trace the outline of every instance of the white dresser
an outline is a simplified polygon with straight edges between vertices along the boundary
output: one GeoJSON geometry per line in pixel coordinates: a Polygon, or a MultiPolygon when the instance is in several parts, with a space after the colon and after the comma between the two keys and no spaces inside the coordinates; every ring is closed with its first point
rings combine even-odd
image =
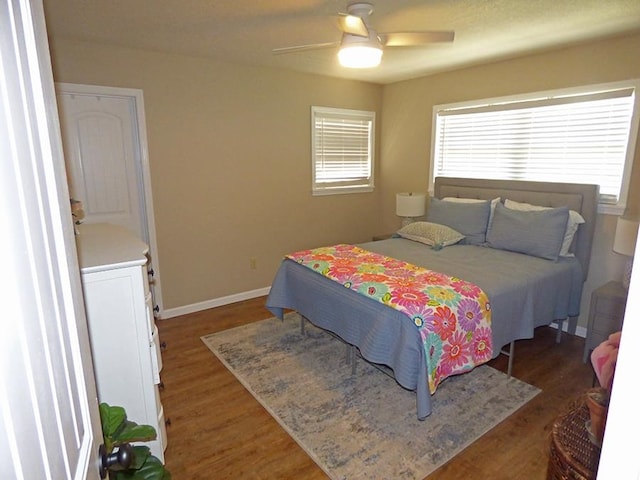
{"type": "Polygon", "coordinates": [[[123,227],[107,224],[84,224],[79,226],[79,233],[76,237],[88,322],[93,361],[99,401],[124,407],[129,421],[154,426],[158,435],[155,441],[147,443],[154,455],[164,462],[164,453],[167,443],[164,414],[159,394],[160,374],[162,362],[157,329],[155,323],[147,270],[148,246],[123,227]]]}

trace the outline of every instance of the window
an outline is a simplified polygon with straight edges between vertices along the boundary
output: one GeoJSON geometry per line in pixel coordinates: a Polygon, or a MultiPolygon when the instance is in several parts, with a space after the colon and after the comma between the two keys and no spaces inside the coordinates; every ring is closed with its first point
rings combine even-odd
{"type": "Polygon", "coordinates": [[[375,112],[318,107],[312,107],[312,190],[314,195],[335,194],[373,191],[374,184],[373,179],[375,123],[375,112]]]}
{"type": "Polygon", "coordinates": [[[434,106],[434,132],[432,145],[431,186],[436,176],[443,176],[600,184],[600,201],[599,210],[603,213],[622,213],[625,207],[638,127],[638,102],[636,91],[640,84],[638,80],[582,88],[471,102],[434,106]]]}

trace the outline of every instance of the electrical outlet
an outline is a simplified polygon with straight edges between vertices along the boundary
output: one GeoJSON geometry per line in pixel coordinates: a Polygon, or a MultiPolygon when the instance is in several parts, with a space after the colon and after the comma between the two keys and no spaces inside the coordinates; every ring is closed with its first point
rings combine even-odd
{"type": "Polygon", "coordinates": [[[257,269],[257,258],[255,257],[250,257],[249,261],[250,269],[255,270],[257,269]]]}

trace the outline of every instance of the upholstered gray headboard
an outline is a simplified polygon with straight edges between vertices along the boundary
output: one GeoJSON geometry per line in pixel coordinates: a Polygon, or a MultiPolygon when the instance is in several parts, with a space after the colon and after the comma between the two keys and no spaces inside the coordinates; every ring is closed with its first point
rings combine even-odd
{"type": "Polygon", "coordinates": [[[516,201],[551,207],[567,206],[581,214],[585,220],[584,224],[580,225],[575,237],[573,251],[583,267],[585,280],[588,273],[596,218],[599,189],[598,185],[501,180],[436,177],[434,185],[434,197],[439,198],[449,197],[472,198],[489,200],[500,196],[503,201],[507,198],[516,201]]]}

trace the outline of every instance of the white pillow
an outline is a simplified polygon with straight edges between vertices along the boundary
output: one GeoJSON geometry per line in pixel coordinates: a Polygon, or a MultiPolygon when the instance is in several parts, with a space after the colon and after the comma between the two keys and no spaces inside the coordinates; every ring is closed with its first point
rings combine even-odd
{"type": "Polygon", "coordinates": [[[399,236],[431,246],[434,250],[438,250],[446,246],[452,245],[461,241],[466,236],[447,226],[429,222],[418,221],[408,224],[396,232],[399,236]]]}
{"type": "MultiPolygon", "coordinates": [[[[456,202],[463,203],[478,203],[485,202],[486,200],[470,198],[452,197],[446,197],[441,199],[444,201],[456,202]]],[[[496,204],[501,201],[501,197],[497,197],[491,200],[491,209],[495,209],[496,204]]]]}
{"type": "MultiPolygon", "coordinates": [[[[575,234],[580,224],[586,223],[584,219],[577,211],[570,210],[567,224],[562,245],[559,256],[572,257],[575,255],[569,252],[575,234]]],[[[537,211],[550,209],[553,207],[544,207],[521,202],[517,202],[509,199],[505,199],[504,206],[512,210],[525,211],[537,211]]]]}

